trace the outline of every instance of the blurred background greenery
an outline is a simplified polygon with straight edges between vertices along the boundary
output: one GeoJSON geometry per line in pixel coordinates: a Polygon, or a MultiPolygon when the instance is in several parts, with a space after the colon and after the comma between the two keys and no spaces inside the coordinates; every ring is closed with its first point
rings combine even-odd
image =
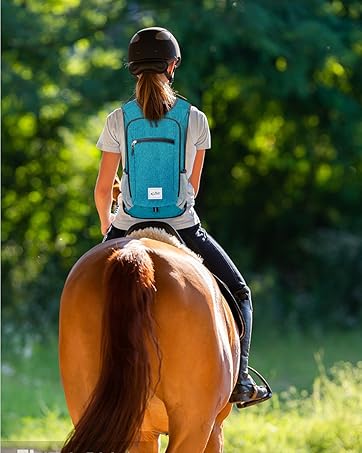
{"type": "Polygon", "coordinates": [[[57,333],[59,296],[67,274],[78,257],[102,239],[92,195],[100,156],[95,144],[108,113],[132,96],[134,82],[125,67],[129,39],[139,28],[156,25],[170,29],[179,40],[183,58],[173,87],[207,114],[212,131],[212,149],[208,151],[201,190],[197,200],[198,210],[204,224],[232,255],[254,292],[255,316],[255,335],[258,339],[266,329],[281,332],[315,332],[358,330],[361,326],[362,287],[362,6],[359,0],[304,0],[299,2],[263,0],[132,0],[3,0],[2,5],[2,292],[2,316],[5,345],[26,337],[43,339],[57,333]]]}

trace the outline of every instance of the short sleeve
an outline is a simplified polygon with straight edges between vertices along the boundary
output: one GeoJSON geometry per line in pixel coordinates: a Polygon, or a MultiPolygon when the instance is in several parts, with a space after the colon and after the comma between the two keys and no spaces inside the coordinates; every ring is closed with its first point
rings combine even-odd
{"type": "Polygon", "coordinates": [[[211,148],[211,136],[208,121],[206,115],[195,107],[192,107],[190,113],[191,131],[193,138],[193,143],[197,150],[202,149],[207,149],[211,148]]]}
{"type": "Polygon", "coordinates": [[[121,152],[124,143],[123,134],[121,134],[121,128],[123,131],[123,118],[120,109],[118,109],[109,114],[108,116],[101,134],[97,142],[96,147],[101,150],[110,152],[119,153],[121,152]]]}

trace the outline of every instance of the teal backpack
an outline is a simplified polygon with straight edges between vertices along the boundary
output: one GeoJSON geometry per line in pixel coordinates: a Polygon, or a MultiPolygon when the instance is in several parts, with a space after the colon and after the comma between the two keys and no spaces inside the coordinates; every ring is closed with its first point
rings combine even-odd
{"type": "Polygon", "coordinates": [[[191,104],[178,97],[175,104],[165,115],[162,119],[156,122],[145,119],[142,111],[136,100],[130,101],[122,107],[124,123],[126,149],[125,150],[126,157],[121,183],[121,187],[124,211],[132,217],[147,219],[162,219],[180,216],[186,210],[186,201],[188,181],[185,166],[185,149],[189,115],[191,104]]]}

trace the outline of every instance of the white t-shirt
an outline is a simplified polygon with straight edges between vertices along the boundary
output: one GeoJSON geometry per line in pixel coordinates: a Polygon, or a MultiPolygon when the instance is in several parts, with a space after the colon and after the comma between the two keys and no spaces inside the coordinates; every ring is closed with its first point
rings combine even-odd
{"type": "MultiPolygon", "coordinates": [[[[190,178],[192,171],[197,150],[208,149],[211,147],[211,139],[209,127],[206,115],[195,107],[191,105],[187,134],[185,164],[187,177],[190,178]]],[[[108,115],[104,128],[96,144],[97,148],[105,152],[121,153],[122,169],[124,169],[125,157],[125,140],[123,116],[122,109],[118,108],[108,115]]],[[[200,222],[197,214],[194,208],[195,200],[193,186],[189,182],[189,186],[186,211],[180,216],[172,218],[159,219],[169,224],[176,229],[181,229],[190,227],[200,222]]],[[[118,229],[126,230],[134,224],[147,220],[132,217],[123,211],[122,194],[120,194],[118,201],[120,207],[116,215],[113,225],[118,229]]]]}

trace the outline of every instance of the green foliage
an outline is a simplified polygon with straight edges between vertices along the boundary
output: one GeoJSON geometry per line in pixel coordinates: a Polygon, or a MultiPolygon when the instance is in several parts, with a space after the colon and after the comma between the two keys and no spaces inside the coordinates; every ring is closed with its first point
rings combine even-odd
{"type": "Polygon", "coordinates": [[[108,112],[130,97],[134,82],[124,68],[129,38],[139,28],[156,24],[170,28],[181,42],[183,61],[176,77],[175,88],[206,112],[212,128],[213,148],[208,154],[198,205],[203,222],[236,259],[243,273],[272,275],[279,322],[289,323],[292,316],[301,326],[311,317],[317,321],[350,324],[360,321],[362,295],[360,258],[362,221],[360,205],[362,194],[362,60],[361,3],[355,0],[308,0],[301,2],[258,0],[151,1],[73,0],[4,0],[2,4],[3,30],[2,104],[3,114],[2,217],[4,320],[16,320],[27,329],[34,325],[43,330],[56,318],[59,295],[67,272],[78,257],[101,239],[92,195],[99,155],[94,146],[108,112]]]}
{"type": "MultiPolygon", "coordinates": [[[[15,317],[26,331],[32,323],[46,331],[49,320],[56,321],[59,295],[66,273],[77,258],[99,240],[96,215],[93,207],[92,186],[96,176],[99,154],[93,145],[104,118],[97,120],[96,113],[110,94],[115,93],[119,81],[109,81],[122,64],[122,50],[108,49],[104,28],[115,34],[118,18],[124,7],[123,2],[98,2],[60,1],[50,2],[13,2],[3,2],[4,35],[3,80],[3,158],[2,175],[4,187],[2,235],[3,243],[3,288],[5,321],[15,317]]],[[[119,32],[115,40],[118,48],[123,35],[119,32]]]]}
{"type": "MultiPolygon", "coordinates": [[[[362,123],[361,94],[361,53],[358,49],[361,37],[356,16],[360,19],[361,9],[356,3],[338,2],[341,7],[338,12],[325,2],[308,1],[303,3],[277,2],[272,6],[270,2],[245,2],[244,7],[225,14],[228,42],[219,60],[213,61],[214,69],[206,78],[208,82],[202,98],[204,107],[213,126],[213,151],[208,157],[204,189],[202,193],[203,211],[211,228],[225,244],[232,245],[235,255],[250,254],[254,265],[259,271],[267,266],[278,270],[278,286],[291,294],[304,294],[318,308],[306,311],[306,317],[332,314],[343,322],[340,294],[344,293],[343,301],[344,309],[355,321],[360,316],[362,294],[358,283],[361,279],[360,266],[356,267],[356,261],[349,258],[350,252],[341,253],[339,264],[332,261],[331,237],[339,238],[342,249],[343,236],[349,236],[358,245],[361,231],[361,216],[359,206],[362,193],[361,176],[362,123]],[[326,289],[323,306],[318,307],[321,297],[320,293],[326,289]],[[323,244],[323,250],[316,256],[315,245],[323,244]],[[338,278],[342,268],[347,278],[338,278]],[[221,179],[223,186],[216,190],[221,179]]],[[[298,309],[296,301],[287,312],[298,309]]]]}

